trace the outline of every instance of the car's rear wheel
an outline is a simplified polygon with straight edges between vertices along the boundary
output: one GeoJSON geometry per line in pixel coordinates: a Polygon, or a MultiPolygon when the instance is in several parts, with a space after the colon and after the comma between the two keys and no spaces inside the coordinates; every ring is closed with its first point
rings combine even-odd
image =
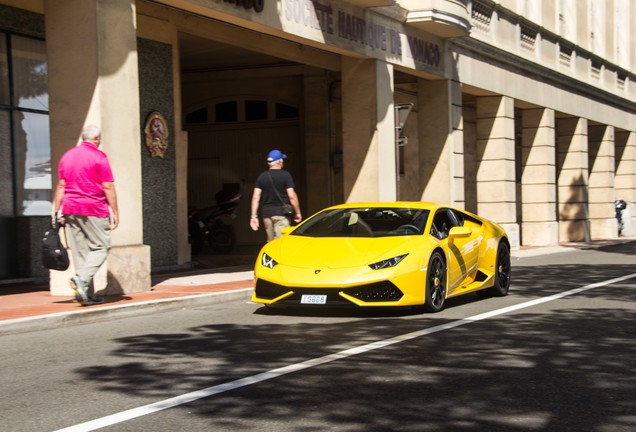
{"type": "Polygon", "coordinates": [[[501,241],[498,246],[496,264],[496,269],[494,285],[491,289],[492,294],[495,296],[503,296],[507,295],[509,290],[511,277],[511,263],[510,248],[507,242],[501,241]]]}
{"type": "Polygon", "coordinates": [[[442,255],[436,251],[431,256],[429,261],[426,279],[425,296],[425,302],[424,309],[430,312],[438,312],[443,308],[446,296],[447,284],[447,278],[446,265],[442,255]]]}

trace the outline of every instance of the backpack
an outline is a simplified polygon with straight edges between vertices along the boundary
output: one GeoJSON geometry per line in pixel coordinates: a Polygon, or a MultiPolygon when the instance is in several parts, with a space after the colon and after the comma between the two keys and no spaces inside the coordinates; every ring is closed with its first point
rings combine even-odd
{"type": "Polygon", "coordinates": [[[59,226],[55,225],[45,232],[42,243],[42,262],[44,267],[48,269],[62,271],[67,269],[70,264],[68,254],[66,249],[62,243],[59,234],[59,226]]]}

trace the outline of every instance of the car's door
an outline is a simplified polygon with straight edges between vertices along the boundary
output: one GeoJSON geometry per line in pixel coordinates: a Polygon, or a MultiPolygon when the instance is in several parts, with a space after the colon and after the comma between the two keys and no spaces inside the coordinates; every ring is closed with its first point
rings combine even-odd
{"type": "Polygon", "coordinates": [[[462,274],[462,280],[458,282],[460,283],[468,276],[472,277],[477,270],[479,262],[480,245],[483,239],[483,233],[482,229],[476,227],[472,224],[465,223],[464,214],[460,211],[449,209],[449,216],[456,221],[454,226],[461,226],[466,228],[470,228],[470,235],[466,236],[459,236],[453,239],[452,245],[449,247],[454,250],[462,256],[464,263],[464,268],[462,274]]]}
{"type": "Polygon", "coordinates": [[[461,214],[447,208],[442,208],[437,211],[433,219],[431,234],[439,239],[442,243],[446,252],[448,275],[448,294],[458,287],[467,276],[476,270],[479,251],[479,232],[476,230],[471,230],[469,234],[456,237],[449,238],[450,231],[454,227],[462,226],[464,220],[461,214]]]}

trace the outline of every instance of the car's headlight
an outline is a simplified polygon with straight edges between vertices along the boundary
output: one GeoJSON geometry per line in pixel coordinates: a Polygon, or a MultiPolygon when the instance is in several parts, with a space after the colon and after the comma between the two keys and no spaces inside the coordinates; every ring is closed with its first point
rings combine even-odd
{"type": "Polygon", "coordinates": [[[404,255],[397,256],[392,258],[380,261],[369,265],[370,269],[377,270],[392,267],[396,265],[404,259],[408,254],[404,254],[404,255]]]}
{"type": "Polygon", "coordinates": [[[274,259],[265,253],[263,253],[261,259],[261,264],[266,267],[272,269],[278,264],[274,259]]]}

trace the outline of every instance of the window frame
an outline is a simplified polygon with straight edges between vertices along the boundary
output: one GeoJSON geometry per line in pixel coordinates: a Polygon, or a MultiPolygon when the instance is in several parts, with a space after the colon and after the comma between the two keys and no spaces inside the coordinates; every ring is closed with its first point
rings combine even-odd
{"type": "MultiPolygon", "coordinates": [[[[0,205],[0,216],[12,217],[25,216],[45,216],[50,214],[50,207],[52,200],[53,181],[51,165],[50,126],[50,106],[48,106],[48,63],[45,46],[43,50],[36,53],[44,55],[45,81],[44,87],[47,100],[46,109],[42,109],[20,106],[19,101],[15,101],[15,93],[16,79],[15,62],[16,56],[14,50],[15,39],[19,38],[46,43],[44,38],[6,30],[0,28],[0,32],[3,36],[0,41],[3,45],[5,57],[0,65],[7,82],[7,100],[0,101],[0,112],[5,113],[8,119],[8,129],[5,139],[0,145],[8,145],[10,157],[5,166],[10,172],[7,178],[11,179],[11,192],[9,197],[2,198],[4,202],[0,205]],[[43,159],[48,158],[48,168],[49,186],[35,193],[35,195],[42,195],[42,190],[47,199],[32,200],[33,202],[48,201],[47,209],[30,213],[28,210],[29,200],[26,186],[27,174],[34,167],[27,165],[27,154],[29,150],[29,138],[26,130],[20,128],[16,117],[20,114],[29,114],[44,115],[47,128],[44,132],[47,138],[46,144],[38,149],[48,149],[48,155],[44,154],[43,159]],[[19,131],[24,132],[24,142],[20,142],[18,135],[19,131]],[[19,163],[24,163],[24,167],[19,170],[19,163]],[[24,160],[18,161],[22,152],[24,160]]],[[[46,166],[46,162],[42,165],[46,166]]]]}

